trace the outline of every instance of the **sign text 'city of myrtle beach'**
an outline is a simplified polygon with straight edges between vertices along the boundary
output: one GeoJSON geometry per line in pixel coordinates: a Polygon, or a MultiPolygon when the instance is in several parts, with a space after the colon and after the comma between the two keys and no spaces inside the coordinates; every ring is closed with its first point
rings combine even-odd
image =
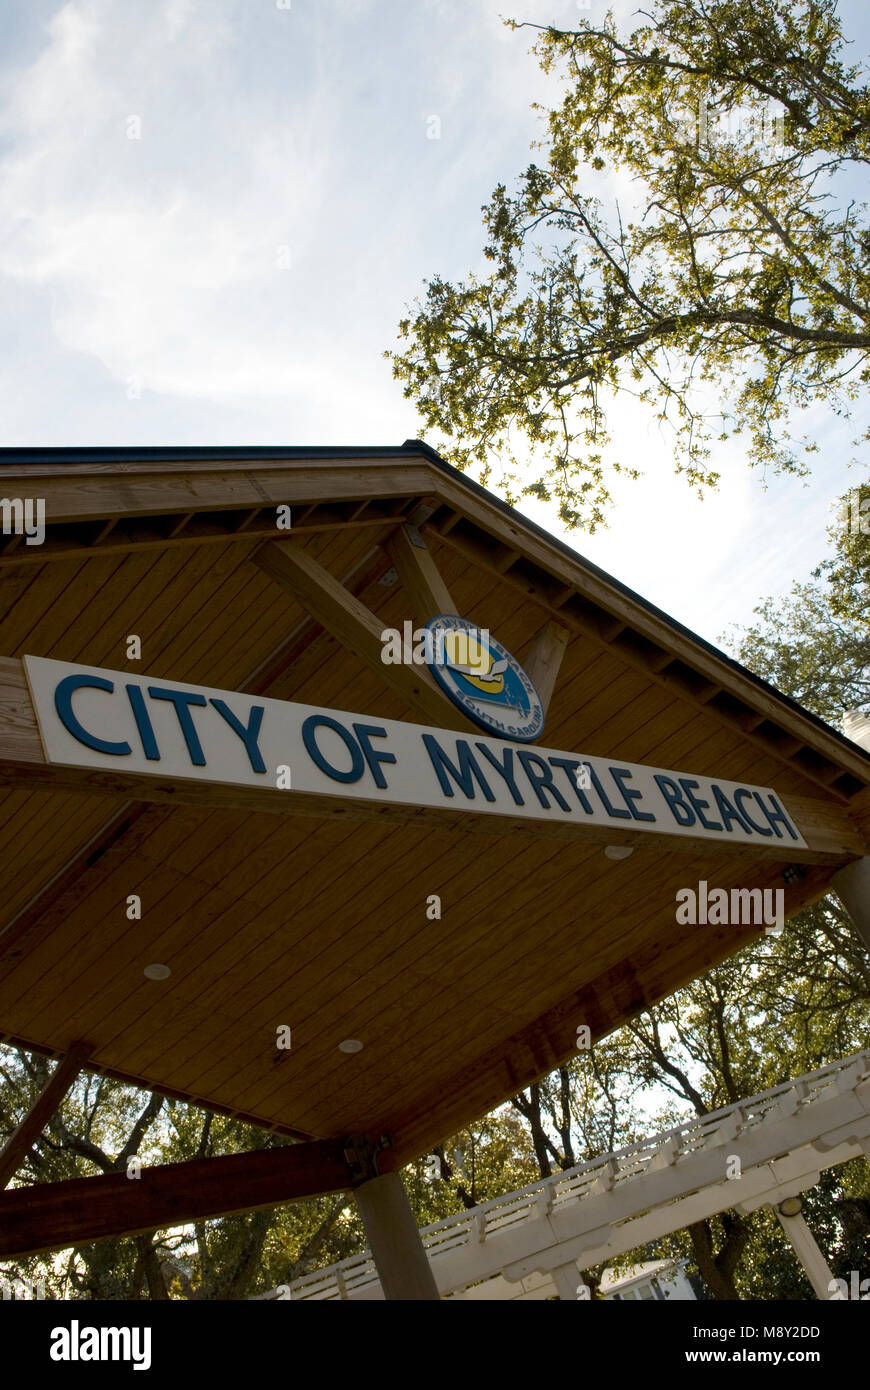
{"type": "Polygon", "coordinates": [[[516,819],[574,822],[743,843],[780,840],[795,848],[807,845],[772,789],[568,752],[510,744],[502,740],[271,699],[26,656],[24,663],[48,763],[226,785],[282,788],[307,795],[417,807],[457,808],[516,819]]]}

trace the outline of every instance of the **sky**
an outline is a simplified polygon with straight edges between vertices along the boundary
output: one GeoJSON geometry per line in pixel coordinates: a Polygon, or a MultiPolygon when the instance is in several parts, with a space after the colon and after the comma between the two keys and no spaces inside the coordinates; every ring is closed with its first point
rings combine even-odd
{"type": "MultiPolygon", "coordinates": [[[[0,0],[0,441],[4,446],[399,444],[422,429],[382,353],[396,345],[397,322],[433,275],[460,280],[481,263],[481,207],[501,180],[510,184],[527,165],[541,125],[530,103],[558,101],[558,79],[540,73],[527,31],[508,31],[500,16],[568,26],[578,17],[595,18],[595,0],[288,0],[0,0]]],[[[613,447],[645,472],[642,482],[619,484],[607,531],[565,533],[548,504],[522,503],[520,509],[692,629],[717,644],[728,625],[748,623],[759,599],[785,593],[825,555],[833,502],[867,472],[850,464],[852,430],[820,409],[808,423],[820,446],[810,479],[767,477],[750,470],[737,444],[716,446],[720,490],[701,502],[673,472],[673,444],[642,407],[621,404],[613,447]]],[[[847,32],[864,40],[870,25],[857,0],[840,6],[847,32]]],[[[628,24],[637,5],[620,0],[613,9],[628,24]]]]}

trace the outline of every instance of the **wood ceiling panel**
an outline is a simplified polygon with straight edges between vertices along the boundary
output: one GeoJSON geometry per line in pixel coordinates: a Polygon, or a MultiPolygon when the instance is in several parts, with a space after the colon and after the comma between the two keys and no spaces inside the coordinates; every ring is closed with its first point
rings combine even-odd
{"type": "MultiPolygon", "coordinates": [[[[47,934],[0,982],[3,1027],[61,1048],[83,1033],[105,1066],[271,1122],[327,1134],[423,1113],[462,1070],[509,1053],[511,1037],[590,983],[620,969],[636,973],[651,998],[665,969],[685,969],[734,947],[713,929],[687,933],[675,924],[674,891],[703,877],[718,885],[776,883],[778,865],[642,849],[622,864],[606,860],[599,846],[371,823],[355,824],[149,806],[119,846],[90,870],[74,909],[46,917],[47,934]],[[148,961],[166,961],[173,973],[164,983],[143,979],[148,961]],[[131,892],[143,897],[144,919],[129,922],[124,907],[131,892]],[[290,1051],[276,1051],[274,1029],[286,1022],[294,1033],[290,1051]],[[363,1053],[345,1057],[336,1044],[347,1035],[364,1039],[363,1053]],[[435,892],[443,901],[441,921],[426,919],[426,899],[435,892]]],[[[0,612],[6,611],[0,655],[25,651],[238,690],[306,619],[302,609],[251,562],[258,539],[224,543],[5,567],[0,575],[0,612]],[[143,637],[143,661],[126,663],[124,639],[132,631],[143,637]]],[[[575,633],[568,647],[551,705],[545,745],[765,784],[818,797],[818,786],[687,697],[682,698],[612,651],[575,633]]],[[[0,804],[0,847],[19,867],[11,901],[19,906],[109,814],[103,802],[58,795],[9,793],[0,804]]],[[[388,718],[416,718],[346,647],[320,638],[272,682],[268,694],[388,718]]],[[[435,540],[433,547],[457,609],[519,655],[525,653],[547,614],[518,587],[435,540]]],[[[337,576],[356,567],[394,527],[310,535],[298,543],[337,576]]],[[[414,616],[403,591],[370,581],[362,598],[391,628],[414,616]]]]}
{"type": "Polygon", "coordinates": [[[76,851],[86,844],[106,818],[106,803],[102,798],[41,792],[9,791],[2,793],[0,808],[5,813],[0,831],[0,861],[4,866],[3,881],[4,891],[0,909],[0,927],[7,925],[49,879],[56,874],[76,851]]]}
{"type": "MultiPolygon", "coordinates": [[[[39,582],[29,586],[22,598],[4,618],[1,637],[4,656],[18,656],[29,650],[40,650],[43,645],[50,647],[59,642],[73,630],[77,618],[90,601],[110,580],[122,561],[117,557],[106,557],[89,563],[76,561],[47,565],[39,572],[39,582]]],[[[76,638],[67,636],[68,646],[76,638]]]]}
{"type": "MultiPolygon", "coordinates": [[[[366,1092],[360,1079],[353,1092],[357,1103],[370,1105],[382,1113],[390,1092],[390,1073],[398,1066],[404,1096],[410,1089],[438,1091],[439,1080],[455,1071],[457,1064],[499,1044],[494,1032],[484,1033],[477,1023],[480,1005],[496,993],[503,1009],[514,1009],[515,1024],[502,1030],[502,1038],[536,1017],[535,1003],[559,1001],[597,974],[591,959],[591,932],[581,938],[570,916],[559,933],[549,923],[545,931],[525,920],[521,937],[516,938],[517,920],[515,914],[502,929],[511,939],[503,947],[501,934],[496,947],[491,931],[468,950],[463,973],[472,982],[474,959],[486,960],[486,984],[478,979],[460,999],[456,994],[453,980],[434,972],[431,995],[425,1006],[412,1015],[402,1010],[400,988],[391,1003],[373,1015],[370,1027],[383,1044],[378,1055],[379,1073],[366,1092]],[[499,966],[519,962],[520,979],[505,976],[499,985],[499,966]],[[533,984],[547,977],[550,981],[546,992],[533,984]],[[507,981],[513,987],[510,996],[504,987],[507,981]]],[[[554,902],[553,922],[563,912],[566,890],[558,873],[546,886],[554,902]]],[[[321,1075],[308,1078],[310,1096],[319,1100],[330,1084],[321,1075]]],[[[651,866],[659,881],[668,871],[661,863],[651,866]]],[[[610,890],[599,887],[597,899],[606,905],[610,890]]],[[[320,1104],[320,1112],[336,1102],[332,1095],[320,1104]]],[[[302,1123],[311,1122],[313,1111],[302,1111],[302,1123]]],[[[637,904],[636,912],[648,913],[648,906],[637,904]]],[[[593,900],[596,895],[584,890],[583,897],[593,900]]],[[[333,1061],[331,1071],[334,1079],[337,1070],[333,1061]]]]}
{"type": "MultiPolygon", "coordinates": [[[[45,572],[45,566],[30,565],[15,566],[11,565],[0,566],[0,644],[5,643],[6,627],[7,620],[19,604],[25,601],[28,590],[42,583],[40,578],[45,572]]],[[[12,654],[6,652],[4,644],[2,654],[12,654]]]]}
{"type": "MultiPolygon", "coordinates": [[[[628,920],[632,930],[617,943],[606,938],[607,919],[597,931],[603,947],[593,956],[594,935],[585,936],[583,945],[589,952],[586,974],[591,981],[605,975],[610,967],[623,965],[626,971],[637,965],[640,978],[646,983],[649,961],[642,959],[645,951],[653,960],[687,933],[674,931],[673,894],[678,886],[696,882],[710,871],[710,861],[699,860],[671,868],[666,893],[670,903],[654,913],[647,902],[636,903],[631,918],[618,917],[620,930],[628,920]]],[[[439,1091],[461,1067],[473,1063],[476,1046],[478,1057],[486,1042],[473,1028],[467,1041],[452,1036],[449,1052],[450,1064],[441,1067],[440,1051],[435,1040],[439,1031],[427,1028],[427,1018],[420,1016],[413,1019],[417,1042],[412,1059],[403,1059],[401,1073],[405,1090],[416,1081],[423,1092],[439,1091]]],[[[700,927],[698,935],[693,935],[686,956],[697,967],[686,975],[686,979],[733,952],[753,932],[742,929],[738,940],[725,929],[700,927]]],[[[532,991],[520,984],[532,1020],[574,993],[579,977],[566,974],[556,993],[532,991]]],[[[749,864],[746,872],[738,875],[737,882],[755,882],[771,878],[769,865],[758,876],[749,864]]],[[[551,946],[563,961],[570,961],[575,942],[572,937],[564,950],[557,939],[551,946]]],[[[355,1092],[355,1104],[377,1103],[377,1086],[369,1093],[355,1092]]],[[[646,999],[653,1001],[656,986],[651,975],[646,999]]],[[[394,1048],[401,1055],[402,1036],[394,1038],[394,1048]]],[[[542,973],[531,971],[527,978],[533,981],[542,973]]],[[[382,1109],[376,1118],[382,1122],[386,1112],[382,1109]]],[[[578,1012],[575,1023],[587,1021],[578,1012]]],[[[388,1089],[382,1089],[381,1096],[388,1095],[388,1089]]]]}
{"type": "MultiPolygon", "coordinates": [[[[637,879],[626,875],[625,865],[615,865],[601,858],[601,864],[606,865],[609,879],[599,876],[598,886],[603,892],[581,879],[578,885],[570,884],[563,868],[560,887],[555,891],[544,882],[539,887],[546,892],[552,927],[548,936],[535,927],[533,952],[527,966],[532,979],[542,973],[533,969],[538,952],[550,949],[557,953],[563,948],[566,900],[569,920],[572,895],[576,895],[587,918],[592,907],[599,906],[606,910],[599,924],[602,939],[616,960],[629,947],[634,909],[644,924],[657,910],[666,912],[665,922],[674,933],[674,891],[670,880],[676,878],[679,887],[711,874],[726,885],[743,881],[741,864],[732,864],[724,877],[714,857],[687,861],[681,856],[664,856],[669,877],[664,888],[657,888],[651,870],[658,857],[655,851],[637,852],[631,863],[643,867],[643,893],[638,896],[637,879]],[[656,908],[656,891],[665,892],[666,908],[656,908]],[[622,877],[622,895],[612,890],[622,877]]],[[[492,990],[493,973],[513,946],[495,948],[483,935],[477,945],[467,946],[468,974],[471,978],[485,966],[485,976],[492,990]]],[[[500,937],[510,941],[517,918],[522,921],[525,913],[531,918],[535,895],[512,886],[505,898],[516,911],[500,923],[500,937]]],[[[526,983],[526,965],[521,962],[518,983],[515,970],[512,987],[504,979],[499,996],[502,1007],[509,1010],[517,998],[530,998],[526,983]]],[[[613,962],[605,955],[591,958],[591,966],[596,974],[613,962]]],[[[544,1006],[548,1002],[546,994],[532,1002],[532,1007],[544,1006]]],[[[449,950],[451,944],[439,940],[439,946],[449,950]]],[[[755,876],[755,867],[747,861],[747,866],[755,876]]]]}

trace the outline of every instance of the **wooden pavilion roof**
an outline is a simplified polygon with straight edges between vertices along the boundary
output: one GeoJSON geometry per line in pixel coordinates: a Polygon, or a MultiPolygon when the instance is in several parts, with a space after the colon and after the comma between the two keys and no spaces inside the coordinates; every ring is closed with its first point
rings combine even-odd
{"type": "Polygon", "coordinates": [[[799,822],[810,850],[762,856],[752,847],[638,845],[622,863],[605,858],[600,841],[567,840],[458,816],[455,824],[271,813],[221,804],[132,800],[105,778],[72,792],[50,770],[24,775],[12,757],[0,756],[0,854],[5,867],[0,924],[0,1039],[58,1055],[85,1039],[93,1068],[293,1136],[391,1135],[394,1166],[418,1155],[573,1054],[578,1024],[600,1037],[737,950],[760,929],[675,924],[675,893],[683,885],[784,887],[788,913],[822,896],[836,868],[863,854],[870,757],[447,465],[425,446],[411,440],[399,449],[0,450],[0,493],[47,499],[46,542],[29,549],[18,536],[0,537],[0,666],[7,727],[14,727],[24,654],[421,723],[428,722],[344,641],[324,629],[303,597],[276,582],[253,557],[275,538],[275,506],[293,507],[289,540],[391,628],[419,617],[412,596],[398,579],[388,545],[404,525],[417,526],[460,613],[493,633],[521,662],[545,624],[557,623],[569,638],[547,713],[547,746],[773,787],[799,822]],[[152,960],[172,965],[165,982],[142,977],[152,960]],[[142,898],[142,920],[129,921],[124,906],[131,893],[142,898]],[[276,1027],[292,1027],[292,1049],[275,1050],[276,1027]],[[142,638],[142,660],[126,661],[128,635],[142,638]],[[427,919],[426,901],[441,896],[442,920],[427,919]],[[355,1055],[337,1049],[349,1037],[365,1044],[355,1055]]]}

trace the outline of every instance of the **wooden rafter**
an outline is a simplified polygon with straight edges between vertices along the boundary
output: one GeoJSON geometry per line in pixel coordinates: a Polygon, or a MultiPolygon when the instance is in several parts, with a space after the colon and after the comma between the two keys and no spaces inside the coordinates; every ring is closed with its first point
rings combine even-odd
{"type": "Polygon", "coordinates": [[[373,671],[414,711],[434,726],[467,731],[474,728],[447,699],[424,666],[403,663],[384,663],[382,637],[384,622],[341,584],[339,580],[294,541],[268,542],[256,552],[255,559],[260,568],[294,597],[316,621],[354,653],[373,671]]]}
{"type": "Polygon", "coordinates": [[[60,1061],[38,1097],[0,1152],[0,1188],[4,1188],[18,1170],[48,1121],[55,1112],[88,1060],[90,1049],[84,1042],[76,1042],[60,1061]]]}
{"type": "Polygon", "coordinates": [[[135,1180],[123,1172],[19,1188],[0,1194],[0,1259],[126,1236],[346,1190],[354,1186],[354,1173],[345,1158],[345,1140],[318,1140],[303,1143],[143,1169],[135,1180]]]}
{"type": "Polygon", "coordinates": [[[420,531],[415,526],[405,525],[398,528],[385,544],[384,548],[397,572],[400,584],[410,605],[411,615],[420,628],[440,614],[453,614],[457,611],[446,584],[420,531]]]}
{"type": "Polygon", "coordinates": [[[548,708],[558,674],[559,669],[571,635],[569,630],[550,620],[537,635],[523,660],[524,669],[535,686],[542,703],[545,713],[548,708]]]}

